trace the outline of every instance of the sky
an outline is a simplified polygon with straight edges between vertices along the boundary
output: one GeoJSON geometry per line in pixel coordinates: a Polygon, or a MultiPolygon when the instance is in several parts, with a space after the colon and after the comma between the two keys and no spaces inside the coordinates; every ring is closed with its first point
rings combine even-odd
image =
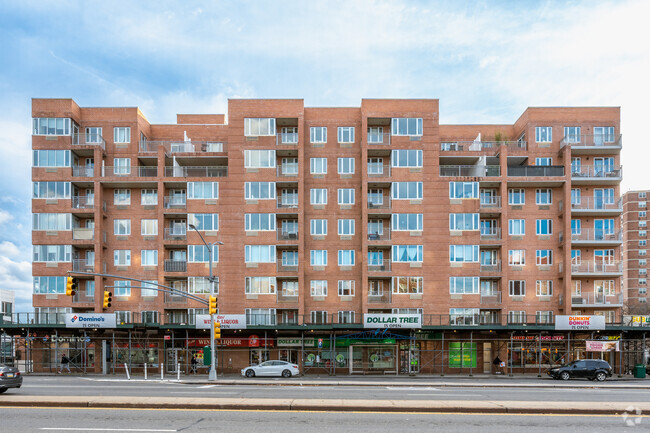
{"type": "Polygon", "coordinates": [[[31,98],[72,98],[81,106],[139,106],[151,123],[174,123],[176,113],[226,113],[228,98],[302,98],[307,106],[359,106],[362,98],[436,98],[440,100],[440,123],[512,124],[528,106],[620,106],[623,138],[622,163],[625,169],[622,190],[650,188],[646,165],[645,118],[649,109],[650,31],[647,23],[649,0],[583,1],[408,1],[404,0],[284,1],[135,1],[0,0],[0,131],[0,150],[5,163],[0,171],[0,288],[16,290],[16,311],[31,311],[31,98]]]}

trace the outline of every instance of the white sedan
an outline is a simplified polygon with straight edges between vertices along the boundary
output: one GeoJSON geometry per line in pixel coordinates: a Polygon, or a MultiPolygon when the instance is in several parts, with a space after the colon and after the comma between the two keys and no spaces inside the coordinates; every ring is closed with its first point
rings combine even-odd
{"type": "Polygon", "coordinates": [[[274,360],[270,360],[257,365],[252,365],[241,370],[242,376],[250,377],[261,376],[281,376],[287,378],[291,377],[293,375],[299,375],[299,370],[298,365],[284,361],[274,360]]]}

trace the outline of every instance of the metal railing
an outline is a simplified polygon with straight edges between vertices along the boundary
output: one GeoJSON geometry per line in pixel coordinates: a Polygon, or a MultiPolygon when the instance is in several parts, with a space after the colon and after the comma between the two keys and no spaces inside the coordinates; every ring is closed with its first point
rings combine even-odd
{"type": "Polygon", "coordinates": [[[287,293],[281,289],[279,289],[278,291],[277,289],[276,300],[277,302],[290,303],[297,303],[299,300],[299,295],[296,291],[296,293],[290,293],[292,292],[287,293]]]}
{"type": "Polygon", "coordinates": [[[480,240],[501,240],[501,228],[499,227],[490,227],[492,228],[485,228],[480,230],[480,240]]]}
{"type": "Polygon", "coordinates": [[[227,177],[228,173],[228,167],[224,166],[165,166],[165,177],[197,177],[201,178],[210,177],[208,178],[217,177],[227,177]]]}
{"type": "Polygon", "coordinates": [[[169,154],[174,153],[223,153],[227,151],[226,143],[222,142],[196,141],[148,141],[140,143],[139,148],[140,153],[156,153],[161,146],[165,149],[165,153],[169,154]]]}
{"type": "Polygon", "coordinates": [[[103,166],[102,169],[102,177],[156,177],[158,174],[158,168],[155,166],[129,166],[125,167],[109,166],[103,166]]]}
{"type": "Polygon", "coordinates": [[[94,228],[78,228],[78,227],[72,229],[72,239],[75,240],[83,240],[90,241],[94,240],[94,228]]]}
{"type": "Polygon", "coordinates": [[[606,263],[595,261],[584,261],[579,264],[571,263],[571,272],[575,274],[576,273],[582,273],[605,274],[613,273],[615,274],[622,273],[623,269],[623,266],[621,262],[606,263]]]}
{"type": "Polygon", "coordinates": [[[296,177],[300,174],[298,170],[299,166],[298,163],[289,163],[285,164],[278,164],[276,168],[276,175],[279,177],[296,177]]]}
{"type": "Polygon", "coordinates": [[[94,264],[94,259],[90,260],[84,259],[73,259],[72,262],[72,270],[74,271],[87,272],[94,272],[95,267],[94,264]]]}
{"type": "Polygon", "coordinates": [[[292,132],[290,133],[277,133],[276,136],[276,145],[298,145],[299,137],[297,132],[292,132]]]}
{"type": "Polygon", "coordinates": [[[510,150],[527,150],[527,143],[520,141],[448,141],[444,142],[441,142],[441,152],[458,151],[480,151],[496,149],[501,146],[505,146],[510,150]]]}
{"type": "Polygon", "coordinates": [[[80,166],[73,166],[72,169],[72,176],[75,177],[93,177],[94,175],[94,167],[80,166]]]}
{"type": "Polygon", "coordinates": [[[373,233],[368,233],[367,235],[368,241],[372,242],[373,241],[384,241],[391,240],[391,230],[389,229],[385,229],[380,233],[377,232],[373,233]]]}
{"type": "Polygon", "coordinates": [[[610,167],[583,166],[582,165],[578,167],[571,167],[571,176],[573,180],[580,179],[589,178],[604,179],[611,178],[616,179],[622,177],[622,166],[610,167]]]}
{"type": "Polygon", "coordinates": [[[71,207],[74,209],[94,209],[94,194],[89,196],[71,196],[71,207]]]}
{"type": "Polygon", "coordinates": [[[299,239],[299,235],[298,231],[289,231],[281,228],[277,228],[276,231],[276,239],[279,240],[297,240],[299,239]]]}
{"type": "Polygon", "coordinates": [[[619,293],[620,294],[606,295],[603,293],[598,294],[596,293],[582,293],[578,295],[573,294],[571,298],[572,306],[579,306],[594,305],[615,307],[623,305],[623,294],[619,293]]]}
{"type": "Polygon", "coordinates": [[[496,165],[441,165],[439,168],[441,177],[497,177],[501,175],[500,166],[496,165]]]}
{"type": "Polygon", "coordinates": [[[507,175],[511,177],[519,176],[520,177],[553,177],[564,176],[564,166],[507,166],[507,175]]]}
{"type": "Polygon", "coordinates": [[[185,241],[187,237],[185,229],[181,230],[174,228],[165,228],[164,231],[164,239],[166,240],[177,241],[185,241]]]}
{"type": "Polygon", "coordinates": [[[587,229],[582,229],[580,233],[572,233],[571,238],[572,242],[579,241],[596,241],[613,242],[622,242],[623,238],[623,233],[621,229],[613,233],[607,233],[603,230],[587,229]]]}
{"type": "Polygon", "coordinates": [[[100,134],[92,133],[80,133],[76,134],[71,134],[71,141],[72,145],[79,145],[98,146],[105,150],[105,141],[100,134]]]}
{"type": "Polygon", "coordinates": [[[164,196],[164,208],[169,209],[186,209],[186,196],[164,196]]]}
{"type": "Polygon", "coordinates": [[[580,134],[582,135],[568,136],[563,137],[561,141],[561,147],[568,145],[575,147],[599,147],[605,146],[618,147],[622,147],[622,136],[613,134],[580,134]]]}
{"type": "Polygon", "coordinates": [[[187,272],[187,261],[175,260],[166,259],[164,262],[164,271],[167,272],[187,272]]]}
{"type": "Polygon", "coordinates": [[[298,196],[297,194],[293,195],[279,195],[277,198],[277,207],[278,209],[283,208],[298,208],[298,196]]]}
{"type": "Polygon", "coordinates": [[[623,208],[622,198],[613,201],[613,202],[608,199],[600,197],[580,197],[579,202],[575,203],[571,203],[571,210],[597,210],[618,211],[622,212],[623,208]]]}
{"type": "Polygon", "coordinates": [[[368,178],[372,178],[391,177],[391,166],[392,165],[388,164],[368,163],[367,168],[367,174],[368,178]]]}
{"type": "Polygon", "coordinates": [[[480,199],[479,207],[483,209],[492,209],[501,208],[501,197],[499,196],[481,196],[480,199]]]}
{"type": "Polygon", "coordinates": [[[73,297],[73,303],[94,303],[94,296],[91,296],[87,295],[86,291],[84,291],[78,290],[73,297]]]}
{"type": "Polygon", "coordinates": [[[391,271],[391,260],[389,259],[382,259],[384,260],[374,261],[369,261],[368,266],[368,271],[371,272],[384,272],[391,271]]]}
{"type": "Polygon", "coordinates": [[[480,303],[483,304],[501,304],[502,300],[501,294],[502,295],[501,291],[493,291],[491,292],[482,292],[480,296],[480,303]]]}
{"type": "Polygon", "coordinates": [[[298,263],[290,263],[292,264],[286,263],[286,264],[282,262],[281,258],[279,258],[276,265],[278,267],[276,268],[278,272],[298,272],[299,267],[298,263]]]}
{"type": "Polygon", "coordinates": [[[368,303],[390,304],[392,301],[392,293],[390,289],[382,291],[381,293],[376,293],[368,292],[368,303]]]}
{"type": "Polygon", "coordinates": [[[367,145],[391,145],[391,134],[387,132],[381,133],[371,133],[367,132],[367,145]]]}
{"type": "Polygon", "coordinates": [[[483,272],[490,272],[492,273],[501,271],[501,262],[502,261],[499,260],[488,263],[480,263],[480,271],[483,272]]]}
{"type": "Polygon", "coordinates": [[[368,200],[368,209],[391,209],[391,200],[390,196],[382,196],[382,200],[380,202],[377,195],[377,199],[374,199],[369,197],[368,200]]]}

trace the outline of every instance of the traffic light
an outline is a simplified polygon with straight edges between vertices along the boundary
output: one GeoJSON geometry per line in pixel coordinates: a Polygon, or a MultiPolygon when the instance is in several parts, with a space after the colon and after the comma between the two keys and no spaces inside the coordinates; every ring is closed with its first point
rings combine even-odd
{"type": "Polygon", "coordinates": [[[66,296],[73,296],[76,294],[77,284],[77,279],[73,277],[67,277],[66,292],[66,296]]]}
{"type": "Polygon", "coordinates": [[[221,326],[220,322],[215,322],[214,325],[214,338],[216,339],[220,339],[221,337],[221,326]]]}
{"type": "Polygon", "coordinates": [[[112,293],[108,291],[104,291],[103,304],[103,308],[106,309],[110,307],[111,307],[112,295],[112,293]]]}
{"type": "Polygon", "coordinates": [[[215,296],[209,296],[209,314],[212,315],[217,314],[217,297],[215,296]]]}

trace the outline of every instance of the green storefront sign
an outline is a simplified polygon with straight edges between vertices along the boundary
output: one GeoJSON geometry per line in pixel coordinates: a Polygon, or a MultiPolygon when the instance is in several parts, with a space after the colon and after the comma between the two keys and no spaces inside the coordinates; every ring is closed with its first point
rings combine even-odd
{"type": "Polygon", "coordinates": [[[454,368],[476,368],[477,364],[477,343],[473,343],[449,342],[449,367],[454,368]]]}
{"type": "MultiPolygon", "coordinates": [[[[378,339],[336,339],[335,347],[348,347],[351,345],[363,344],[384,345],[392,345],[396,344],[396,340],[392,338],[378,339]]],[[[318,347],[318,341],[320,338],[322,344],[321,348],[330,348],[330,340],[328,337],[318,338],[319,337],[313,338],[305,338],[304,343],[304,348],[314,348],[318,347]]],[[[302,343],[300,338],[278,338],[277,343],[277,347],[300,347],[302,343]]]]}

